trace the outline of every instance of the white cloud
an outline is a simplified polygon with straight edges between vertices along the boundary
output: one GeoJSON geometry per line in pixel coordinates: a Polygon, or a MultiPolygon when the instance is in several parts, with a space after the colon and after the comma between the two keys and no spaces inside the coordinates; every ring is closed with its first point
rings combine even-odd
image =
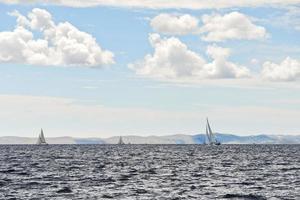
{"type": "Polygon", "coordinates": [[[16,11],[10,14],[17,17],[17,24],[15,29],[11,31],[0,32],[0,62],[18,63],[22,63],[36,65],[43,65],[66,66],[72,65],[77,66],[93,66],[100,67],[106,65],[114,64],[113,53],[102,49],[92,35],[81,31],[71,24],[66,22],[55,24],[50,13],[42,9],[35,8],[29,13],[27,17],[22,15],[16,11]],[[34,33],[39,32],[42,34],[42,38],[36,39],[34,33]]]}
{"type": "Polygon", "coordinates": [[[258,26],[252,23],[250,17],[238,12],[232,12],[222,16],[218,14],[206,15],[202,16],[203,25],[201,28],[202,33],[207,34],[201,38],[206,41],[210,41],[218,42],[230,39],[248,39],[246,40],[262,39],[267,37],[267,33],[264,27],[258,26]]]}
{"type": "Polygon", "coordinates": [[[165,34],[174,35],[194,34],[198,34],[202,35],[202,39],[206,41],[213,42],[219,42],[232,39],[245,39],[249,40],[262,39],[267,37],[267,33],[264,27],[258,26],[252,22],[250,17],[239,12],[232,12],[222,16],[218,14],[204,15],[202,17],[202,23],[201,27],[197,18],[188,14],[180,15],[163,13],[156,16],[151,20],[151,25],[153,29],[157,32],[165,34]]]}
{"type": "Polygon", "coordinates": [[[210,63],[207,63],[205,67],[206,69],[211,70],[212,76],[212,78],[242,78],[249,77],[250,75],[250,71],[246,67],[238,65],[227,60],[230,55],[230,49],[225,48],[216,46],[217,45],[212,45],[207,47],[207,54],[214,60],[210,63]]]}
{"type": "Polygon", "coordinates": [[[145,75],[155,76],[159,78],[174,78],[188,76],[192,76],[199,68],[205,64],[205,60],[201,57],[187,48],[187,46],[178,39],[174,37],[167,39],[163,39],[157,34],[149,34],[149,41],[154,49],[154,55],[149,55],[151,54],[146,55],[143,61],[130,65],[132,69],[135,69],[138,74],[145,75]]]}
{"type": "Polygon", "coordinates": [[[267,23],[277,26],[281,28],[291,29],[291,28],[296,30],[299,31],[300,31],[300,7],[298,6],[288,6],[282,13],[278,13],[278,14],[274,16],[273,14],[268,20],[267,18],[267,23]]]}
{"type": "Polygon", "coordinates": [[[300,8],[296,6],[294,7],[290,7],[288,11],[285,16],[284,16],[280,19],[278,20],[282,20],[285,23],[289,25],[291,26],[289,27],[295,27],[293,28],[299,31],[300,31],[300,8]]]}
{"type": "Polygon", "coordinates": [[[180,35],[192,33],[196,32],[198,29],[198,19],[188,14],[181,15],[167,14],[163,13],[158,15],[151,20],[151,25],[154,30],[161,33],[168,34],[173,34],[180,35]]]}
{"type": "Polygon", "coordinates": [[[176,8],[199,9],[215,9],[235,7],[247,7],[270,6],[276,6],[295,5],[299,3],[299,0],[243,0],[239,1],[233,0],[220,0],[216,1],[198,0],[174,0],[170,1],[162,0],[155,0],[151,1],[147,0],[124,0],[120,1],[112,0],[87,0],[83,1],[75,0],[17,0],[0,0],[0,2],[11,4],[41,4],[43,5],[48,4],[65,6],[74,7],[83,7],[104,6],[127,7],[145,8],[158,9],[176,8]]]}
{"type": "Polygon", "coordinates": [[[177,38],[173,37],[167,38],[162,38],[157,34],[149,34],[149,41],[154,49],[154,53],[146,55],[143,60],[129,65],[129,68],[133,69],[139,75],[171,80],[182,79],[202,80],[203,79],[232,78],[242,78],[250,76],[250,72],[246,67],[240,66],[227,60],[230,54],[230,50],[225,48],[219,47],[215,45],[207,46],[207,54],[214,60],[209,64],[202,56],[191,50],[177,38]]]}
{"type": "Polygon", "coordinates": [[[289,57],[288,57],[280,63],[279,64],[268,61],[263,64],[263,68],[261,74],[262,78],[272,81],[292,81],[300,79],[300,61],[298,60],[293,59],[289,57]]]}

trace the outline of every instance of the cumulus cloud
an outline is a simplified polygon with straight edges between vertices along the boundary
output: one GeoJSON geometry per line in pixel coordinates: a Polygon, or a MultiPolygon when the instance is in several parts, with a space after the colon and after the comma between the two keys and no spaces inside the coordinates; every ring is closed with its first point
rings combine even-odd
{"type": "Polygon", "coordinates": [[[206,69],[210,70],[211,76],[213,78],[241,78],[250,77],[250,73],[249,69],[243,66],[241,66],[232,62],[228,61],[228,57],[230,56],[230,49],[217,46],[218,45],[211,45],[207,47],[207,55],[208,55],[214,60],[210,63],[207,63],[205,66],[206,69]]]}
{"type": "Polygon", "coordinates": [[[138,75],[147,76],[155,78],[174,80],[187,79],[195,80],[225,78],[244,78],[250,76],[250,72],[246,67],[238,65],[227,60],[230,55],[230,50],[225,48],[219,47],[215,45],[208,46],[206,54],[212,58],[212,62],[207,62],[202,56],[191,50],[182,42],[177,38],[173,37],[167,38],[162,38],[157,34],[149,34],[149,41],[154,49],[154,53],[146,55],[143,60],[137,62],[129,65],[129,68],[133,69],[138,75]]]}
{"type": "Polygon", "coordinates": [[[268,61],[263,64],[263,68],[261,74],[262,77],[267,80],[274,81],[292,81],[300,79],[300,61],[298,60],[293,59],[289,57],[288,57],[285,59],[280,63],[279,64],[268,61]]]}
{"type": "Polygon", "coordinates": [[[156,16],[151,20],[151,25],[153,29],[157,32],[165,34],[174,35],[194,34],[198,34],[202,35],[202,39],[206,41],[213,42],[219,42],[232,39],[245,39],[249,40],[262,39],[267,37],[267,32],[265,28],[254,24],[249,17],[239,12],[232,12],[222,16],[218,14],[206,15],[202,15],[202,24],[200,27],[198,18],[195,17],[188,14],[181,15],[169,14],[163,13],[156,16]]]}
{"type": "Polygon", "coordinates": [[[9,14],[17,18],[17,25],[13,31],[8,31],[0,32],[0,62],[15,63],[22,63],[36,65],[73,66],[81,66],[100,67],[106,65],[114,64],[113,53],[102,49],[92,35],[79,30],[70,23],[66,22],[55,24],[50,13],[48,11],[41,9],[35,8],[26,16],[22,15],[16,11],[9,14]],[[43,36],[37,39],[37,36],[33,33],[39,33],[43,36]]]}
{"type": "Polygon", "coordinates": [[[158,15],[151,20],[151,25],[154,30],[161,33],[167,34],[171,34],[180,35],[192,33],[197,31],[198,27],[198,19],[188,14],[182,15],[178,15],[164,14],[164,13],[158,15]]]}
{"type": "Polygon", "coordinates": [[[44,4],[42,5],[48,4],[65,6],[76,7],[83,7],[104,6],[127,7],[147,8],[156,9],[180,8],[193,9],[215,9],[235,7],[247,7],[270,6],[279,6],[294,5],[299,4],[299,0],[246,0],[239,1],[233,0],[218,0],[217,2],[213,1],[201,0],[171,0],[173,1],[159,0],[152,1],[146,0],[124,0],[120,1],[112,0],[86,0],[82,1],[76,0],[18,0],[0,0],[0,2],[11,4],[44,4]]]}
{"type": "Polygon", "coordinates": [[[202,17],[203,25],[201,28],[201,32],[205,34],[202,38],[203,40],[208,41],[218,42],[230,39],[245,39],[250,40],[266,38],[267,34],[265,27],[258,26],[252,23],[250,17],[238,12],[231,12],[223,16],[218,14],[209,15],[205,15],[202,17]]]}

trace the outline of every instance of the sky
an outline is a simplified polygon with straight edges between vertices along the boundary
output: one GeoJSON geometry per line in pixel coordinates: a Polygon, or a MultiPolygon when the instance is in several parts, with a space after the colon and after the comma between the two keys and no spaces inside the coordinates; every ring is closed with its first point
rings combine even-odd
{"type": "Polygon", "coordinates": [[[280,135],[300,135],[300,0],[247,0],[241,1],[221,0],[215,1],[193,0],[184,1],[180,0],[166,1],[160,0],[118,1],[88,0],[84,1],[70,0],[51,1],[29,0],[0,0],[0,136],[37,136],[41,127],[48,137],[66,136],[81,137],[106,137],[124,135],[141,135],[198,134],[204,132],[206,116],[210,121],[214,132],[242,135],[273,134],[280,135]]]}

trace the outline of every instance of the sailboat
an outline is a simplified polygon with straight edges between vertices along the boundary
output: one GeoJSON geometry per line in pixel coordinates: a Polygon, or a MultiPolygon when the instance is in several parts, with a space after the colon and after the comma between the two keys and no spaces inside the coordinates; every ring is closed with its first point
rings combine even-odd
{"type": "Polygon", "coordinates": [[[41,132],[38,137],[37,144],[40,145],[47,145],[48,144],[45,139],[43,131],[43,129],[41,129],[41,132]]]}
{"type": "Polygon", "coordinates": [[[215,137],[215,135],[212,131],[207,117],[206,122],[207,122],[206,125],[206,131],[207,141],[208,143],[206,144],[213,145],[219,145],[222,144],[218,141],[217,140],[215,137]]]}
{"type": "Polygon", "coordinates": [[[120,137],[118,143],[120,145],[125,144],[121,136],[120,137]]]}

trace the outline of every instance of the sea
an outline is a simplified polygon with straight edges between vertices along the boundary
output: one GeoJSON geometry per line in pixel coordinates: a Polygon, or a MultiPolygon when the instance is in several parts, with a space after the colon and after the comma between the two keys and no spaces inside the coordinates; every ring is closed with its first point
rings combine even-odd
{"type": "Polygon", "coordinates": [[[135,145],[130,145],[4,145],[0,145],[0,199],[9,200],[68,199],[72,200],[79,199],[87,200],[108,199],[132,200],[139,199],[144,200],[149,199],[153,200],[212,199],[252,199],[261,200],[265,199],[282,200],[300,200],[300,145],[231,145],[227,144],[218,146],[196,145],[135,145]]]}

